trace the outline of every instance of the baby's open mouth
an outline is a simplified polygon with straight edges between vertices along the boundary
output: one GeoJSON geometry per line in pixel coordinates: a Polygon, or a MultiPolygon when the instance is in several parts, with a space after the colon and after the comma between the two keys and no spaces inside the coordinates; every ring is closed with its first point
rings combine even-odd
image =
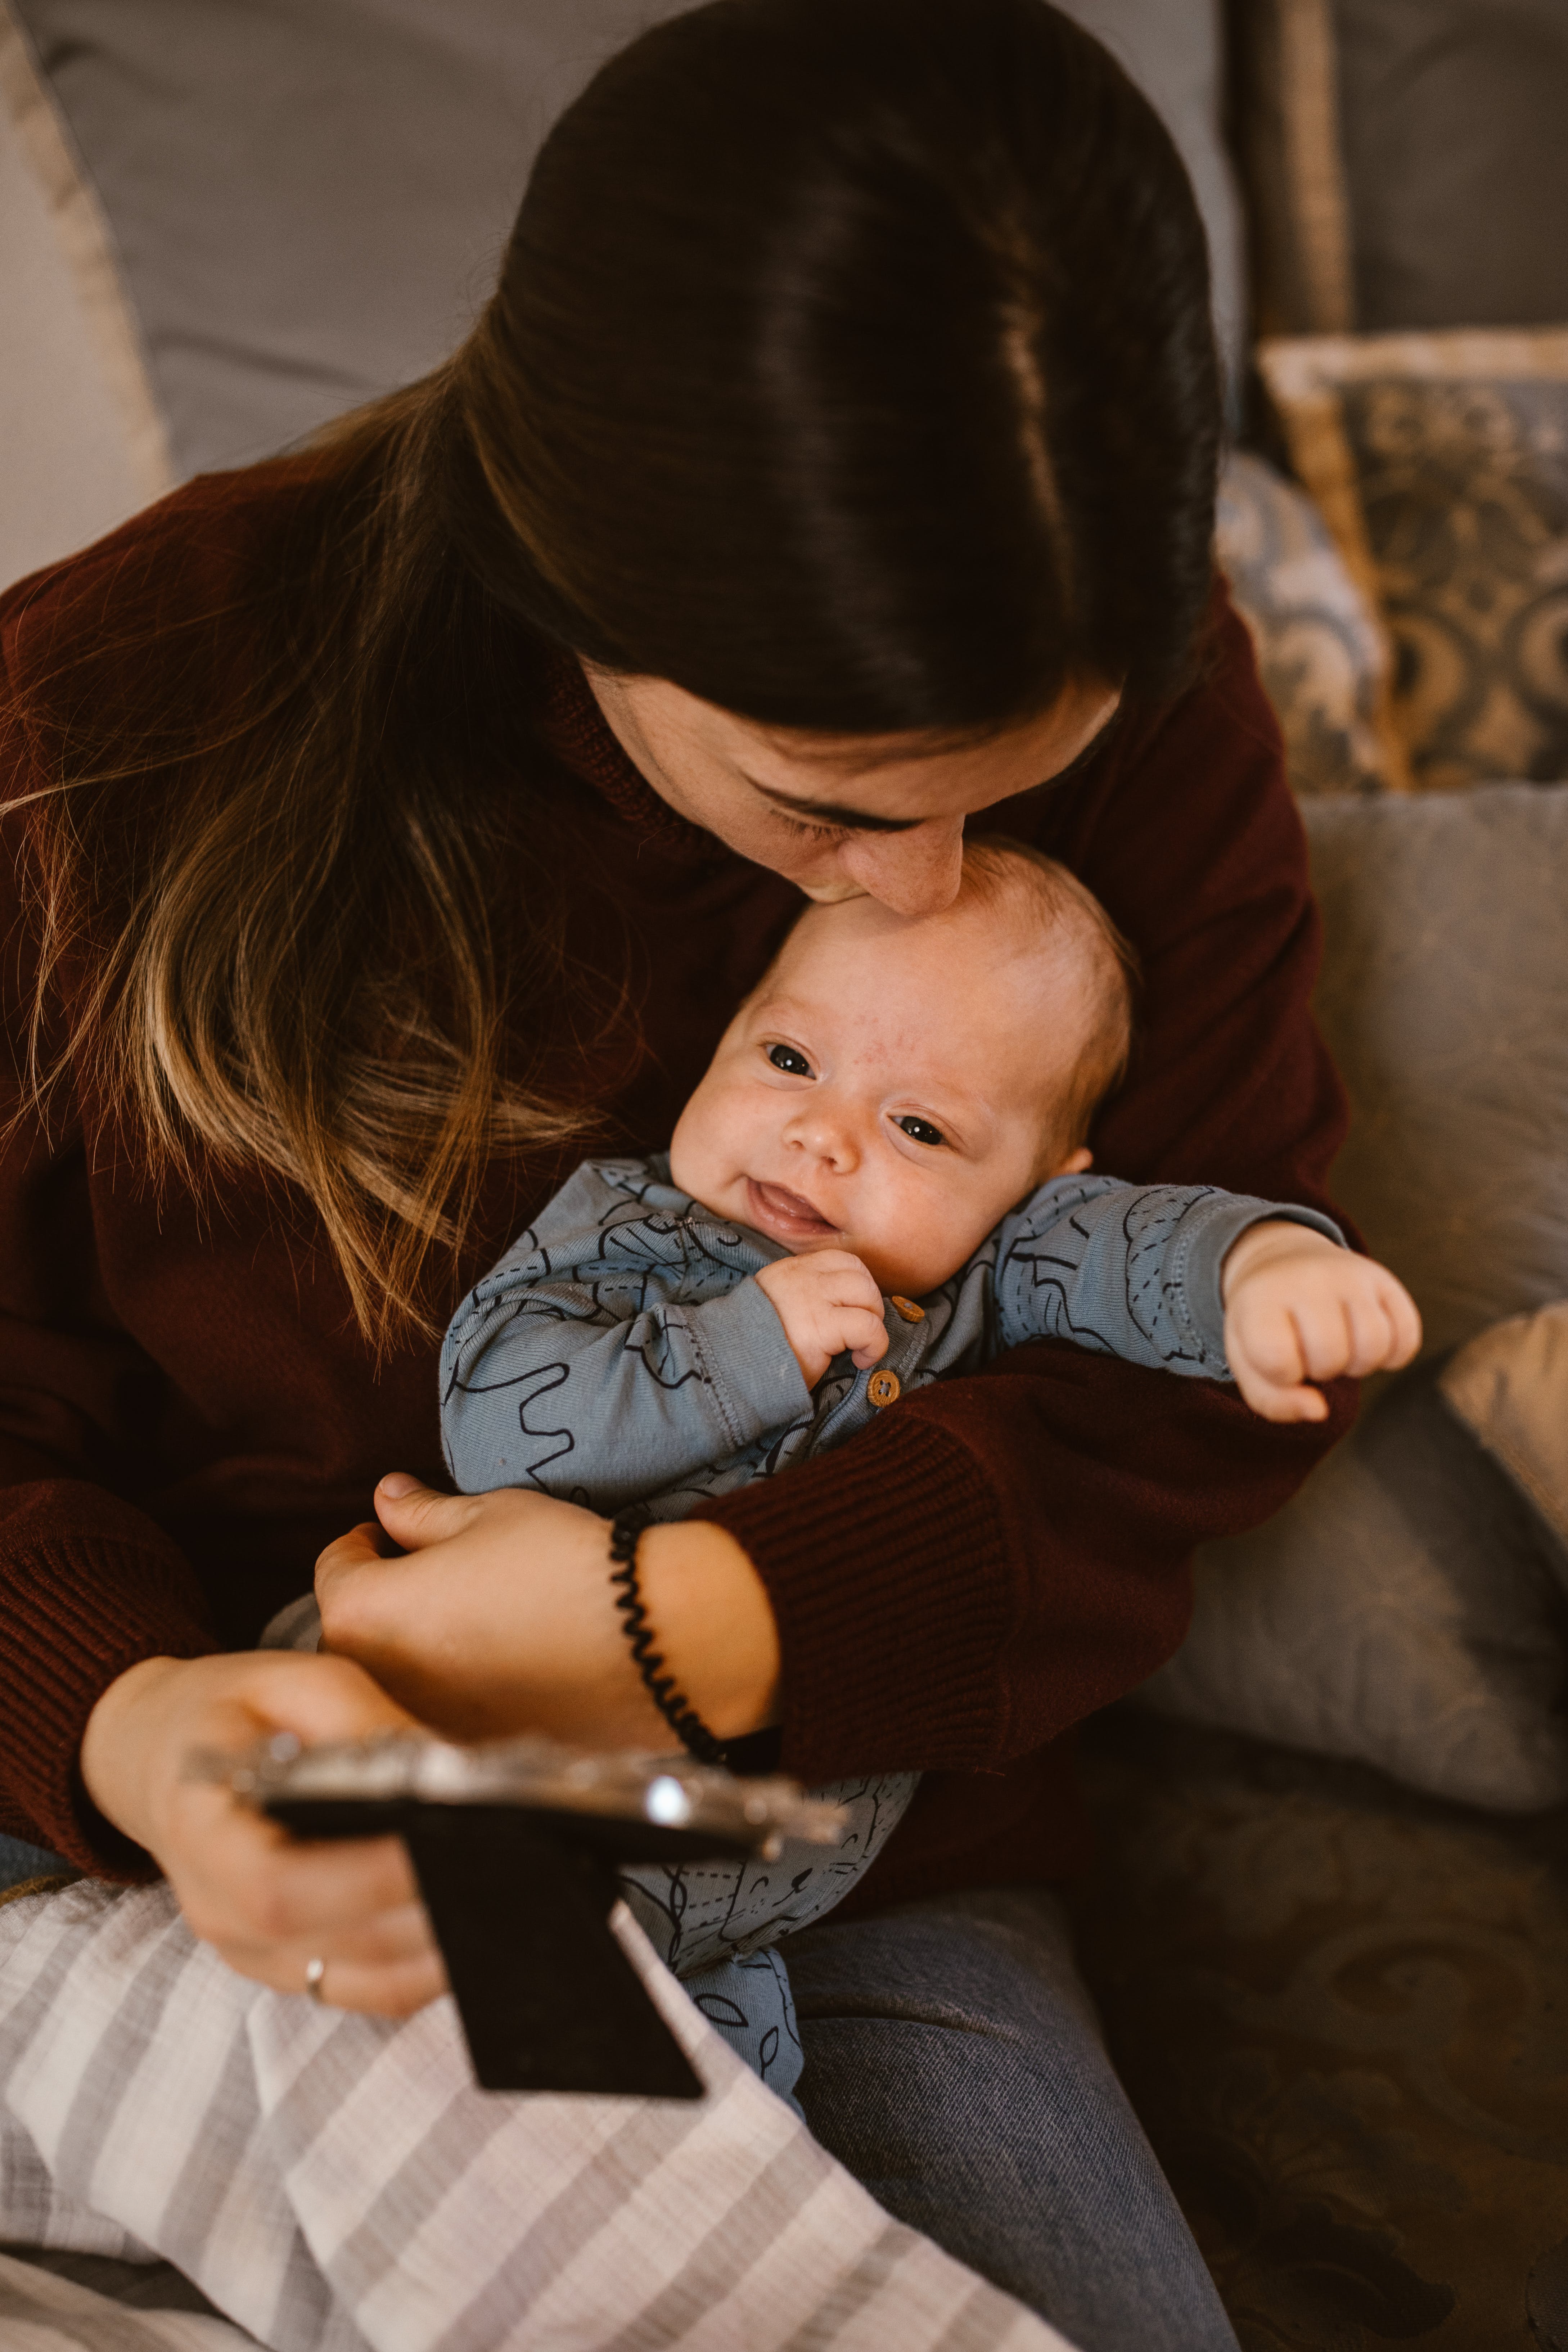
{"type": "Polygon", "coordinates": [[[839,1230],[819,1213],[807,1199],[780,1185],[748,1178],[746,1181],[751,1223],[759,1229],[784,1242],[799,1242],[828,1236],[839,1230]]]}

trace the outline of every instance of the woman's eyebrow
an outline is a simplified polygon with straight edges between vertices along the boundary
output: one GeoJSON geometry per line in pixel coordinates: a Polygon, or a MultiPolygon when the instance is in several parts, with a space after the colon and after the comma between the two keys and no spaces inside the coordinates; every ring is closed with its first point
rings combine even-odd
{"type": "Polygon", "coordinates": [[[862,812],[837,803],[797,797],[777,791],[742,771],[745,782],[774,804],[814,820],[858,831],[896,833],[915,829],[929,820],[921,817],[900,819],[862,812]]]}

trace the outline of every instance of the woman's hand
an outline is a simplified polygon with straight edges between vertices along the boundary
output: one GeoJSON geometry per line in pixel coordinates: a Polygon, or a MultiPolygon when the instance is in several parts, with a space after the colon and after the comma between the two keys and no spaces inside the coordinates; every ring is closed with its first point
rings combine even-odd
{"type": "Polygon", "coordinates": [[[395,2017],[410,2014],[445,1990],[446,1975],[402,1843],[395,1839],[302,1844],[218,1788],[183,1778],[187,1756],[200,1746],[235,1753],[268,1735],[289,1730],[309,1744],[409,1727],[411,1719],[356,1666],[341,1659],[277,1652],[186,1659],[153,1658],[124,1672],[102,1696],[89,1718],[79,1759],[87,1790],[104,1816],[158,1861],[193,1931],[240,1973],[282,1992],[302,1992],[310,1960],[325,1961],[320,1994],[330,2005],[395,2017]]]}
{"type": "MultiPolygon", "coordinates": [[[[315,1575],[326,1649],[356,1663],[424,1721],[457,1738],[476,1738],[538,1728],[582,1744],[668,1748],[673,1738],[640,1681],[611,1591],[608,1523],[591,1512],[542,1495],[507,1488],[479,1496],[443,1496],[396,1473],[382,1481],[374,1498],[380,1524],[358,1527],[322,1553],[315,1575]],[[384,1557],[388,1536],[407,1556],[384,1557]]],[[[655,1641],[684,1694],[718,1738],[736,1738],[770,1721],[778,1674],[778,1638],[765,1591],[746,1555],[725,1531],[702,1522],[648,1528],[638,1548],[639,1580],[655,1641]]]]}

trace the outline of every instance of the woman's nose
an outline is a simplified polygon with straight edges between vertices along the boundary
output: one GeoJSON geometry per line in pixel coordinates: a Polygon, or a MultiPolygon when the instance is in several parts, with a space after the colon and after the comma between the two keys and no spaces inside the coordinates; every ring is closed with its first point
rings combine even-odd
{"type": "Polygon", "coordinates": [[[940,912],[954,902],[961,886],[963,819],[957,816],[930,820],[906,834],[869,834],[852,836],[840,852],[841,866],[861,889],[902,917],[920,917],[940,912]]]}

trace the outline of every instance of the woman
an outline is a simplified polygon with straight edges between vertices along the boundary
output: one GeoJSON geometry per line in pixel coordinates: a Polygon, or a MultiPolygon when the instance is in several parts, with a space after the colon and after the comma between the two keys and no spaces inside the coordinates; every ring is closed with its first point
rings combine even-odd
{"type": "MultiPolygon", "coordinates": [[[[185,1751],[281,1727],[318,1738],[400,1718],[474,1733],[529,1723],[595,1742],[663,1738],[616,1626],[602,1521],[535,1496],[439,1496],[434,1339],[452,1303],[590,1146],[655,1147],[800,899],[864,891],[910,915],[951,900],[966,817],[1040,844],[1081,874],[1141,951],[1148,991],[1140,1057],[1094,1139],[1103,1167],[1320,1202],[1342,1109],[1306,1007],[1318,950],[1300,838],[1243,630],[1210,579],[1218,409],[1202,228],[1166,134],[1103,50],[1038,0],[726,0],[650,32],[602,72],[541,154],[492,304],[451,364],[291,459],[200,482],[0,605],[16,908],[7,974],[18,1070],[0,1232],[9,1321],[4,1602],[16,1699],[0,1733],[2,1827],[102,1875],[165,1873],[193,1929],[250,1979],[384,2016],[416,2011],[442,1979],[399,1848],[289,1850],[179,1776],[185,1751]],[[258,1657],[248,1647],[326,1544],[318,1580],[331,1657],[258,1657]],[[385,1467],[378,1521],[330,1545],[385,1467]]],[[[920,1799],[855,1909],[791,1941],[812,2126],[884,2202],[1091,2347],[1234,2341],[1088,2021],[1047,1883],[1078,1854],[1064,1737],[1166,1656],[1184,1628],[1191,1545],[1266,1517],[1338,1431],[1258,1423],[1225,1391],[1044,1345],[908,1401],[852,1447],[644,1539],[642,1584],[660,1645],[701,1717],[726,1739],[776,1726],[784,1767],[813,1781],[863,1769],[921,1768],[920,1799]]]]}

